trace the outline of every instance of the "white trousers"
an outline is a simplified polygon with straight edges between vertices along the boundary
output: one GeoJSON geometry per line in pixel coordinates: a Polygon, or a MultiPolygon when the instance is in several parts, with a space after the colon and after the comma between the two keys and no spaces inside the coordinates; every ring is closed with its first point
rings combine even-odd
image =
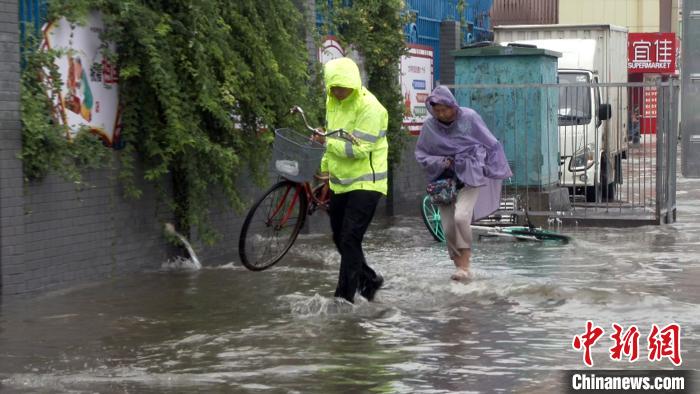
{"type": "Polygon", "coordinates": [[[453,258],[460,255],[459,249],[471,249],[472,245],[472,236],[471,223],[473,215],[473,211],[478,197],[479,189],[466,186],[459,190],[456,201],[449,205],[440,205],[439,208],[442,228],[445,233],[449,255],[453,258]]]}

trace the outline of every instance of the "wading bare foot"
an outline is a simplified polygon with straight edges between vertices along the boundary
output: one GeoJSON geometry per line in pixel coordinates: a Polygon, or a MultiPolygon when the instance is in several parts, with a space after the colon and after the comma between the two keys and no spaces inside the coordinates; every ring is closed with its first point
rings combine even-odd
{"type": "Polygon", "coordinates": [[[451,275],[451,279],[455,281],[460,281],[465,280],[469,278],[469,273],[463,269],[458,269],[451,275]]]}

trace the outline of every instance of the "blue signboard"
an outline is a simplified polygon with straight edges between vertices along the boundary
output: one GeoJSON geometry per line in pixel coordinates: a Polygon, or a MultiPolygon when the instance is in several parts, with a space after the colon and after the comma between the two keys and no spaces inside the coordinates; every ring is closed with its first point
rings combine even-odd
{"type": "Polygon", "coordinates": [[[413,80],[412,83],[413,88],[417,90],[425,90],[426,88],[426,81],[424,80],[413,80]]]}

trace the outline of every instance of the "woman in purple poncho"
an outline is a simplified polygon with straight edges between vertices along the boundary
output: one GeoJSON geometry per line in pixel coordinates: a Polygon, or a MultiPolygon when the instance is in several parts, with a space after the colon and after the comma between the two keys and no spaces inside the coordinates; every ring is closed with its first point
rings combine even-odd
{"type": "Polygon", "coordinates": [[[497,210],[500,202],[501,180],[512,176],[502,145],[491,133],[480,116],[472,109],[459,106],[449,89],[439,85],[430,95],[426,101],[427,109],[432,116],[427,119],[423,126],[416,146],[415,155],[418,162],[427,174],[428,182],[446,178],[455,178],[459,190],[455,203],[439,206],[442,226],[445,232],[449,254],[457,269],[452,276],[453,280],[467,279],[469,272],[472,241],[471,222],[487,216],[497,210]]]}

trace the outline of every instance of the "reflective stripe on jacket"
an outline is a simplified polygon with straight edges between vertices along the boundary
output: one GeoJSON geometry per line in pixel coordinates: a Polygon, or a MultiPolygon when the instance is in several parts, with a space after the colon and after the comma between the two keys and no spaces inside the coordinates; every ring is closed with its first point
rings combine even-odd
{"type": "Polygon", "coordinates": [[[321,171],[329,172],[331,189],[338,194],[355,190],[372,190],[387,195],[388,163],[388,147],[386,135],[388,123],[387,111],[369,90],[362,86],[359,70],[354,62],[346,57],[329,61],[323,68],[327,94],[326,108],[327,130],[342,129],[352,134],[357,141],[356,145],[344,139],[329,137],[326,143],[326,152],[321,163],[321,171]],[[341,102],[330,93],[333,86],[352,88],[353,92],[341,102]]]}

